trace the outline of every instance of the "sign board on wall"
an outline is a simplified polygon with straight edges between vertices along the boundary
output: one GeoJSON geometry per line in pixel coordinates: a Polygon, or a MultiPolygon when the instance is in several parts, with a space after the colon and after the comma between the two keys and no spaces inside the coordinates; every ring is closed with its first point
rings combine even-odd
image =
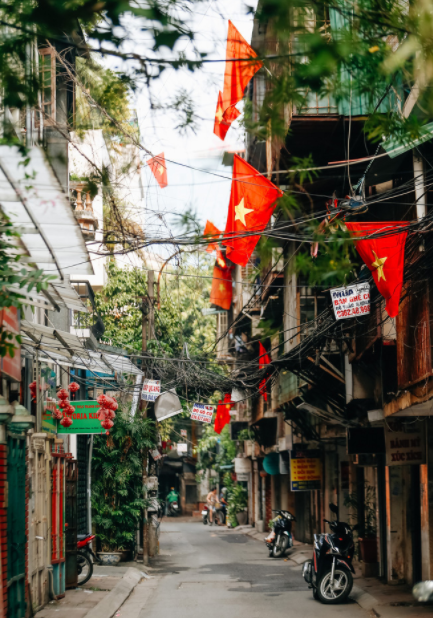
{"type": "Polygon", "coordinates": [[[161,384],[160,380],[144,380],[143,385],[141,397],[142,400],[147,401],[154,402],[158,398],[161,393],[161,384]]]}
{"type": "Polygon", "coordinates": [[[101,423],[98,419],[98,410],[100,406],[97,401],[90,400],[88,401],[70,401],[71,405],[76,409],[72,416],[73,424],[69,427],[64,427],[52,417],[52,406],[57,404],[51,402],[46,405],[42,417],[42,428],[44,432],[62,434],[102,434],[105,430],[102,428],[101,423]]]}
{"type": "Polygon", "coordinates": [[[198,403],[194,403],[191,415],[191,420],[195,420],[207,423],[211,423],[214,410],[214,407],[209,405],[198,403]]]}
{"type": "Polygon", "coordinates": [[[370,287],[368,282],[347,287],[334,288],[330,291],[335,317],[337,320],[360,316],[370,313],[370,287]]]}
{"type": "Polygon", "coordinates": [[[317,490],[321,488],[321,468],[320,451],[316,450],[307,450],[303,451],[291,451],[290,471],[291,483],[291,491],[306,491],[317,490]]]}
{"type": "Polygon", "coordinates": [[[394,424],[390,422],[385,432],[386,446],[386,466],[407,465],[418,465],[426,463],[425,446],[425,436],[418,425],[415,431],[403,431],[400,424],[394,424]]]}

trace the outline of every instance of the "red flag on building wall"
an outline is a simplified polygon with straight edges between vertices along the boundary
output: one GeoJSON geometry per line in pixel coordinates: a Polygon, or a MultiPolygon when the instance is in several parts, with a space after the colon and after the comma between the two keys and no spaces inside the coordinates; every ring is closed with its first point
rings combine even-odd
{"type": "Polygon", "coordinates": [[[407,236],[407,231],[398,231],[398,227],[407,226],[409,222],[375,222],[369,223],[347,222],[346,227],[353,235],[363,237],[379,233],[386,233],[386,236],[355,241],[355,248],[366,265],[372,273],[375,282],[380,293],[386,299],[386,311],[391,318],[396,317],[399,309],[399,304],[403,280],[405,243],[407,236]],[[395,233],[390,234],[394,229],[395,233]]]}
{"type": "MultiPolygon", "coordinates": [[[[222,233],[214,224],[207,220],[203,234],[206,240],[213,239],[217,240],[222,233]]],[[[207,246],[206,251],[210,253],[216,250],[218,246],[216,242],[212,242],[207,246]]]]}
{"type": "Polygon", "coordinates": [[[229,310],[231,306],[233,293],[232,284],[231,268],[220,268],[215,265],[213,273],[213,278],[210,296],[210,303],[218,306],[225,310],[229,310]]]}
{"type": "Polygon", "coordinates": [[[226,53],[226,63],[224,79],[224,85],[222,97],[222,107],[224,113],[229,108],[237,104],[243,97],[245,88],[253,76],[264,65],[260,60],[254,61],[257,56],[255,52],[230,21],[228,23],[228,33],[226,53]]]}
{"type": "Polygon", "coordinates": [[[214,133],[222,140],[224,140],[229,129],[232,123],[240,114],[239,110],[234,106],[229,107],[225,111],[223,108],[222,94],[223,93],[219,92],[218,97],[217,109],[216,109],[214,125],[214,133]]]}
{"type": "Polygon", "coordinates": [[[224,402],[219,401],[218,403],[215,421],[214,426],[214,431],[219,435],[226,424],[230,423],[230,411],[232,407],[231,396],[230,394],[224,394],[224,402]]]}
{"type": "Polygon", "coordinates": [[[238,156],[234,155],[233,173],[228,216],[222,244],[227,247],[227,256],[233,262],[242,266],[246,265],[255,247],[273,212],[277,198],[283,195],[282,191],[258,172],[255,168],[238,156]]]}
{"type": "MultiPolygon", "coordinates": [[[[266,350],[261,342],[259,342],[259,368],[261,369],[267,365],[270,364],[271,360],[266,350]]],[[[260,393],[263,397],[265,402],[267,400],[267,395],[266,384],[267,380],[265,377],[261,382],[259,388],[260,393]]]]}
{"type": "Polygon", "coordinates": [[[167,171],[164,153],[158,155],[147,161],[147,163],[161,188],[165,188],[168,184],[167,179],[167,171]]]}

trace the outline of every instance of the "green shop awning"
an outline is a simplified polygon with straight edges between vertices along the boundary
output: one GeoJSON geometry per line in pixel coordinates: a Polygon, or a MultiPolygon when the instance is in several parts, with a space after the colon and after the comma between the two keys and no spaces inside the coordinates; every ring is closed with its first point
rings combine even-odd
{"type": "Polygon", "coordinates": [[[385,150],[392,159],[414,148],[419,145],[428,141],[433,138],[433,122],[425,125],[420,129],[420,133],[418,138],[414,140],[403,141],[398,139],[389,139],[382,144],[385,150]]]}

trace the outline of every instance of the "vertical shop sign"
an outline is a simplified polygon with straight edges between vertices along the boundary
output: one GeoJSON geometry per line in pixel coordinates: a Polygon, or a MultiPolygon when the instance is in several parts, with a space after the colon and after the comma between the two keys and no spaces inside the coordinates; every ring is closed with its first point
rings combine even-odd
{"type": "Polygon", "coordinates": [[[321,488],[321,463],[319,450],[307,450],[303,451],[291,451],[290,471],[291,481],[291,491],[306,491],[317,490],[321,488]]]}
{"type": "Polygon", "coordinates": [[[412,427],[408,427],[403,431],[404,427],[399,423],[395,423],[389,422],[385,432],[386,450],[386,466],[409,465],[418,465],[426,463],[425,444],[425,435],[422,431],[419,423],[412,427]]]}

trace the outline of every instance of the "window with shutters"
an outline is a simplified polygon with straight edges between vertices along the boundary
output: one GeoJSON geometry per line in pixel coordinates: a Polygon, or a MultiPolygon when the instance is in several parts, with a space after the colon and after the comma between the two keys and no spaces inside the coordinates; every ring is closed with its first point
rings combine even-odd
{"type": "Polygon", "coordinates": [[[43,115],[43,120],[44,124],[52,124],[56,118],[56,59],[52,49],[50,48],[43,48],[38,50],[40,55],[39,62],[40,83],[41,103],[41,107],[43,115]]]}

